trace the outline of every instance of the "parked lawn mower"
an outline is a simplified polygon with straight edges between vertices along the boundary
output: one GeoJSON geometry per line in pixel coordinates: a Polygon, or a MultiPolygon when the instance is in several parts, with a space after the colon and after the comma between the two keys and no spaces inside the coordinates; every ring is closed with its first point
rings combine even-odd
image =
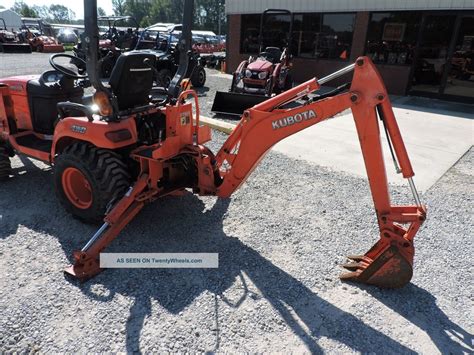
{"type": "MultiPolygon", "coordinates": [[[[156,55],[156,66],[157,74],[156,81],[157,85],[166,88],[169,86],[179,66],[180,51],[177,45],[179,35],[182,29],[182,25],[169,26],[165,27],[161,24],[157,24],[149,27],[143,30],[137,42],[136,49],[156,55]]],[[[189,67],[190,72],[186,73],[186,77],[190,78],[191,82],[194,87],[204,87],[206,79],[206,73],[199,54],[193,50],[188,53],[191,63],[189,67]]]]}
{"type": "Polygon", "coordinates": [[[21,30],[23,38],[30,44],[32,50],[40,52],[51,53],[64,52],[64,46],[58,42],[55,36],[54,31],[51,26],[51,25],[45,22],[40,18],[22,18],[23,25],[21,30]]]}
{"type": "Polygon", "coordinates": [[[210,127],[200,125],[197,94],[191,90],[182,91],[180,85],[189,64],[187,53],[191,46],[192,0],[185,0],[182,37],[180,41],[180,65],[163,101],[150,100],[156,56],[143,52],[127,52],[120,56],[110,78],[110,86],[104,86],[99,78],[97,64],[98,55],[97,0],[84,0],[88,81],[97,89],[92,99],[99,108],[93,112],[82,98],[83,91],[80,84],[85,78],[72,69],[58,64],[56,59],[67,54],[53,55],[50,62],[54,69],[34,78],[27,76],[0,79],[0,177],[9,176],[10,157],[16,154],[26,155],[53,165],[55,190],[59,199],[69,213],[86,221],[96,221],[105,214],[104,223],[84,247],[74,253],[74,265],[66,269],[66,274],[85,281],[101,271],[99,260],[100,254],[145,205],[164,196],[179,194],[188,188],[197,194],[227,198],[243,184],[270,148],[279,141],[350,108],[353,113],[373,197],[380,239],[366,254],[348,257],[352,262],[343,266],[351,272],[342,275],[341,279],[387,287],[401,287],[411,280],[414,251],[413,239],[425,219],[426,209],[421,203],[412,178],[414,174],[384,84],[374,64],[366,57],[359,57],[355,63],[324,78],[315,78],[271,98],[244,112],[243,117],[216,155],[203,144],[211,139],[210,127]],[[382,124],[400,171],[408,181],[415,201],[413,205],[393,206],[390,201],[378,124],[382,124]],[[299,104],[300,98],[319,89],[322,84],[353,71],[352,81],[330,92],[299,104]]]}
{"type": "Polygon", "coordinates": [[[214,102],[211,110],[215,112],[236,115],[241,115],[244,110],[264,101],[273,95],[283,92],[289,89],[293,86],[293,82],[291,74],[291,59],[290,48],[292,29],[292,14],[289,10],[268,9],[263,12],[261,16],[260,27],[260,37],[259,54],[248,59],[240,63],[233,75],[231,87],[229,92],[216,92],[214,102]],[[264,26],[266,15],[288,15],[290,19],[289,37],[288,41],[282,40],[282,34],[267,39],[264,34],[264,26]]]}
{"type": "Polygon", "coordinates": [[[6,24],[3,18],[0,18],[0,34],[0,52],[9,53],[32,53],[31,48],[29,44],[25,43],[21,43],[21,42],[17,34],[12,31],[8,31],[6,24]]]}

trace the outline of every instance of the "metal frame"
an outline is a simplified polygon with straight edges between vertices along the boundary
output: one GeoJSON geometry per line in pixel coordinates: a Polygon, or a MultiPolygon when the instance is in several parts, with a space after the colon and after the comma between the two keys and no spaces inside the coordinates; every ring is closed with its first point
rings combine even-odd
{"type": "Polygon", "coordinates": [[[264,50],[263,47],[263,26],[266,14],[271,14],[276,15],[281,14],[285,14],[290,16],[290,22],[289,35],[287,49],[288,47],[288,52],[291,56],[292,33],[293,23],[293,15],[291,11],[283,9],[266,9],[261,15],[260,21],[259,36],[259,53],[260,53],[264,50]]]}

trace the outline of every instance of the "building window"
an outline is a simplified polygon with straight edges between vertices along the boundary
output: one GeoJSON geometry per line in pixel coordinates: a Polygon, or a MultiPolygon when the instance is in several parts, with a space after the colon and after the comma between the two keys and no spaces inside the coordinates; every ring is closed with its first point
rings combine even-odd
{"type": "MultiPolygon", "coordinates": [[[[350,56],[355,18],[355,13],[319,14],[321,13],[307,13],[303,14],[294,14],[291,47],[291,52],[295,57],[318,58],[348,60],[350,56]]],[[[288,34],[290,30],[290,20],[288,15],[268,15],[265,19],[263,35],[263,47],[271,46],[282,47],[287,46],[288,40],[288,34]]],[[[241,20],[241,41],[240,45],[241,53],[257,53],[259,49],[259,37],[260,15],[242,15],[241,20]]]]}
{"type": "MultiPolygon", "coordinates": [[[[289,41],[289,37],[291,17],[289,14],[266,14],[263,20],[262,47],[264,49],[268,47],[277,47],[281,49],[288,46],[289,41]]],[[[241,53],[249,53],[253,54],[258,53],[260,44],[259,41],[259,36],[261,15],[242,15],[241,36],[241,53]]]]}
{"type": "Polygon", "coordinates": [[[407,65],[413,62],[414,53],[422,15],[421,12],[412,11],[408,12],[394,12],[372,13],[368,29],[367,38],[366,53],[376,63],[407,65]]]}
{"type": "Polygon", "coordinates": [[[241,15],[241,34],[240,53],[246,53],[253,54],[258,53],[259,49],[259,40],[260,14],[252,14],[248,15],[241,15]]]}
{"type": "Polygon", "coordinates": [[[349,60],[354,27],[355,13],[322,14],[312,13],[310,14],[298,14],[294,16],[293,44],[292,48],[295,56],[314,58],[336,59],[349,60]]]}

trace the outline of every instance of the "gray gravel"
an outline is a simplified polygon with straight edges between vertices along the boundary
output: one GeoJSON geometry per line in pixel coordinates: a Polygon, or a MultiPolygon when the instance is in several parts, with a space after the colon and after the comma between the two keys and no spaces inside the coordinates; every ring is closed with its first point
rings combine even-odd
{"type": "MultiPolygon", "coordinates": [[[[14,157],[15,176],[0,187],[0,351],[81,352],[240,352],[419,353],[473,353],[472,232],[473,150],[471,150],[434,186],[421,197],[429,209],[428,220],[416,237],[415,273],[411,284],[400,290],[391,291],[342,283],[337,279],[345,254],[366,251],[376,239],[376,221],[366,180],[270,152],[243,187],[229,200],[190,195],[163,199],[146,207],[109,248],[109,252],[219,252],[220,269],[109,269],[83,285],[65,280],[61,271],[68,262],[73,250],[84,245],[96,227],[83,224],[66,214],[53,195],[51,169],[37,161],[14,157]]],[[[208,86],[226,90],[229,82],[208,70],[208,86]]],[[[391,187],[395,202],[412,202],[407,188],[391,187]]],[[[200,92],[205,115],[213,96],[212,90],[200,92]]],[[[226,137],[215,131],[210,146],[215,152],[226,137]]],[[[44,56],[33,54],[38,68],[46,68],[44,56]]],[[[9,75],[16,69],[0,66],[0,76],[9,75]]]]}

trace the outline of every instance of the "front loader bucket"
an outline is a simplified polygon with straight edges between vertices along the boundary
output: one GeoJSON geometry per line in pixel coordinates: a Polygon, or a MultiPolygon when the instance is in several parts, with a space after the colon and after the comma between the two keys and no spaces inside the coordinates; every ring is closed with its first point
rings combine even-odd
{"type": "Polygon", "coordinates": [[[399,288],[410,282],[413,272],[413,266],[414,248],[413,243],[400,236],[390,235],[390,237],[384,237],[380,240],[364,255],[355,255],[346,257],[352,262],[340,266],[352,272],[341,274],[340,279],[344,281],[349,281],[369,284],[378,286],[382,288],[399,288]]]}
{"type": "Polygon", "coordinates": [[[0,44],[0,52],[9,53],[32,53],[31,47],[29,44],[21,43],[4,43],[0,44]]]}
{"type": "Polygon", "coordinates": [[[238,93],[228,92],[222,92],[218,91],[216,93],[212,108],[211,109],[212,112],[221,113],[232,115],[242,115],[245,110],[250,108],[268,99],[269,97],[261,95],[255,95],[238,93]]]}
{"type": "Polygon", "coordinates": [[[47,53],[53,53],[64,52],[65,50],[63,45],[61,44],[53,44],[51,45],[44,45],[42,52],[47,53]]]}

